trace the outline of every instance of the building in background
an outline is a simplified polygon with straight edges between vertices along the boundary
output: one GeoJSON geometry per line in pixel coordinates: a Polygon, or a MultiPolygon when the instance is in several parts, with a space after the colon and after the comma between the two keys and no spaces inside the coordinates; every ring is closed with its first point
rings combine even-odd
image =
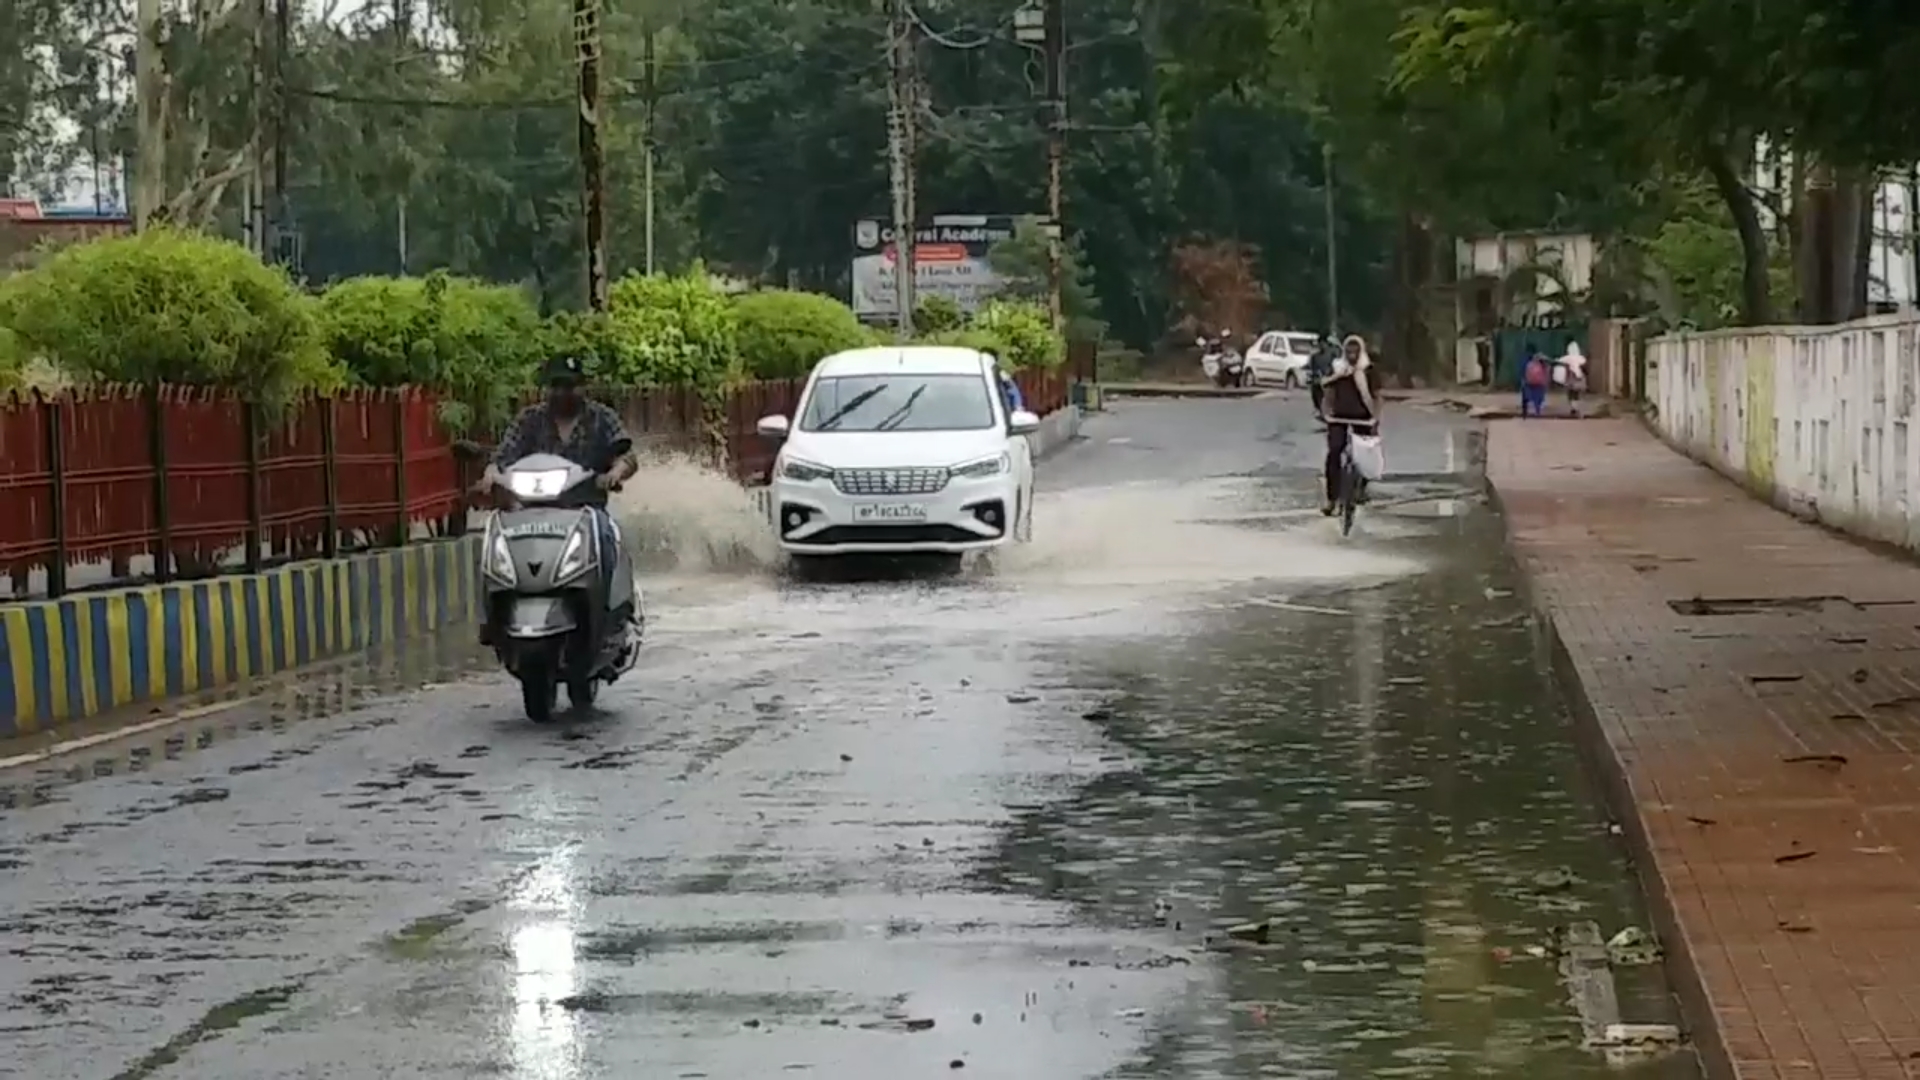
{"type": "Polygon", "coordinates": [[[87,207],[74,208],[66,207],[45,208],[34,199],[0,199],[0,274],[22,267],[37,249],[55,247],[105,236],[121,235],[131,231],[131,220],[124,214],[100,214],[87,207]]]}

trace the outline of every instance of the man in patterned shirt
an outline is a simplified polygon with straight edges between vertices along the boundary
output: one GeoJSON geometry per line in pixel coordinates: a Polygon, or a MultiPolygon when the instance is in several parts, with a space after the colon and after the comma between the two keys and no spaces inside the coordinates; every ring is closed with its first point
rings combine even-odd
{"type": "MultiPolygon", "coordinates": [[[[624,484],[639,468],[619,414],[606,405],[590,400],[582,392],[584,369],[579,357],[564,353],[550,361],[544,372],[547,400],[525,408],[503,436],[478,486],[482,492],[494,491],[507,467],[525,457],[541,453],[558,455],[596,473],[597,492],[589,502],[598,509],[594,515],[603,551],[616,551],[621,541],[606,509],[608,492],[624,484]],[[624,453],[614,453],[623,440],[629,447],[624,453]]],[[[602,574],[611,575],[614,560],[603,559],[602,574]]]]}

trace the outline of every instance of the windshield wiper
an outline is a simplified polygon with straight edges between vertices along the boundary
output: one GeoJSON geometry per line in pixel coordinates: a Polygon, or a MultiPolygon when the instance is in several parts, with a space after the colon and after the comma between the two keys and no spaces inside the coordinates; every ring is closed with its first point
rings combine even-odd
{"type": "Polygon", "coordinates": [[[830,430],[852,413],[888,387],[888,383],[880,383],[855,395],[816,426],[815,430],[830,430]]]}
{"type": "Polygon", "coordinates": [[[874,431],[887,431],[894,430],[899,424],[904,423],[912,409],[927,387],[924,383],[912,391],[899,408],[875,425],[874,431]]]}

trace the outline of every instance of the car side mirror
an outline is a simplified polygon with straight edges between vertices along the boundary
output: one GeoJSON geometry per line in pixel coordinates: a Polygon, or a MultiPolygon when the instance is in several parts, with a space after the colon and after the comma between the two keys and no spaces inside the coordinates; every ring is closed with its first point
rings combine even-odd
{"type": "Polygon", "coordinates": [[[1041,422],[1040,417],[1036,414],[1026,410],[1016,410],[1009,416],[1009,430],[1012,435],[1025,435],[1033,433],[1039,429],[1041,422]]]}
{"type": "Polygon", "coordinates": [[[756,431],[760,436],[772,439],[784,439],[789,436],[791,428],[789,419],[785,416],[775,415],[763,417],[756,423],[756,431]]]}

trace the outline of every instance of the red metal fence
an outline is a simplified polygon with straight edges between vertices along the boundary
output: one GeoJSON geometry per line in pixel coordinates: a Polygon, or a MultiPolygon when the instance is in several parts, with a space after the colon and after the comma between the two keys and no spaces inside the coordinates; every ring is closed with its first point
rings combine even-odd
{"type": "Polygon", "coordinates": [[[226,392],[201,388],[102,386],[49,399],[0,397],[0,565],[14,598],[133,578],[166,581],[399,542],[424,524],[446,528],[461,506],[458,470],[431,396],[416,390],[369,391],[300,401],[271,416],[226,392]],[[84,581],[75,582],[70,570],[85,567],[84,581]]]}
{"type": "MultiPolygon", "coordinates": [[[[364,391],[298,401],[275,415],[246,404],[232,393],[202,388],[104,386],[52,398],[0,396],[0,601],[133,581],[185,579],[374,547],[463,530],[468,470],[455,458],[452,439],[438,422],[434,396],[416,389],[364,391]]],[[[757,420],[769,414],[792,415],[803,380],[749,383],[725,402],[724,447],[701,444],[699,394],[687,388],[645,389],[611,400],[641,445],[705,457],[722,449],[737,480],[762,477],[778,449],[756,435],[757,420]]],[[[1058,372],[1021,372],[1018,377],[1029,408],[1043,416],[1067,404],[1069,378],[1058,372]]]]}

